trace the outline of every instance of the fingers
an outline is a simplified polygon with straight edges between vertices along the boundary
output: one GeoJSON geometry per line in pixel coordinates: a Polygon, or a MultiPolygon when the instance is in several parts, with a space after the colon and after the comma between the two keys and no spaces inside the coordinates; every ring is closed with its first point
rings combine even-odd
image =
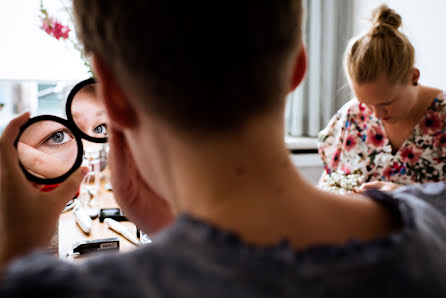
{"type": "Polygon", "coordinates": [[[391,182],[381,181],[373,181],[375,182],[371,182],[363,184],[359,189],[358,187],[358,192],[361,193],[365,192],[366,190],[373,189],[378,189],[384,191],[392,191],[400,187],[400,186],[391,182]]]}
{"type": "Polygon", "coordinates": [[[361,188],[366,189],[372,189],[381,187],[383,184],[383,182],[379,181],[375,181],[371,182],[365,183],[361,185],[361,188]]]}
{"type": "Polygon", "coordinates": [[[21,115],[11,120],[5,129],[1,137],[2,145],[7,144],[14,145],[14,143],[20,131],[21,126],[23,126],[28,120],[30,116],[29,112],[26,112],[21,115]]]}
{"type": "Polygon", "coordinates": [[[20,127],[25,124],[28,120],[30,115],[29,112],[27,112],[10,121],[0,138],[0,150],[2,167],[4,168],[6,167],[11,169],[15,168],[19,169],[17,159],[17,154],[16,150],[14,146],[15,141],[18,136],[20,131],[20,127]]]}
{"type": "Polygon", "coordinates": [[[30,182],[30,183],[34,189],[41,191],[44,186],[43,184],[39,184],[34,182],[30,182]]]}
{"type": "Polygon", "coordinates": [[[380,181],[372,181],[374,182],[370,182],[362,184],[361,186],[356,189],[356,190],[358,193],[362,193],[366,191],[366,190],[373,189],[378,189],[382,187],[382,182],[380,181]]]}
{"type": "Polygon", "coordinates": [[[18,145],[18,149],[19,157],[20,161],[25,168],[37,176],[41,176],[49,178],[54,178],[59,177],[66,173],[69,169],[66,164],[63,163],[59,160],[26,144],[19,142],[18,145]]]}
{"type": "Polygon", "coordinates": [[[57,205],[59,209],[62,209],[69,200],[71,200],[78,190],[84,177],[90,170],[86,167],[81,167],[76,171],[65,181],[61,184],[54,190],[52,192],[48,193],[48,197],[53,200],[55,205],[57,205]]]}

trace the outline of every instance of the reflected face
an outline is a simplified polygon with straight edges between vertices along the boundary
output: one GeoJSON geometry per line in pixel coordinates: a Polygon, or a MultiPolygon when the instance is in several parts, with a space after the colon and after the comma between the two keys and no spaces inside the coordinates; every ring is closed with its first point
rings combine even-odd
{"type": "Polygon", "coordinates": [[[47,120],[34,123],[25,130],[20,137],[18,145],[19,158],[23,166],[34,175],[43,178],[56,178],[68,172],[74,164],[76,160],[78,152],[76,140],[70,130],[61,124],[57,122],[47,120]]]}
{"type": "Polygon", "coordinates": [[[104,107],[96,95],[95,88],[95,84],[91,85],[88,85],[82,88],[75,96],[72,103],[71,110],[75,124],[81,131],[89,136],[97,138],[102,138],[107,137],[107,119],[104,107]]]}

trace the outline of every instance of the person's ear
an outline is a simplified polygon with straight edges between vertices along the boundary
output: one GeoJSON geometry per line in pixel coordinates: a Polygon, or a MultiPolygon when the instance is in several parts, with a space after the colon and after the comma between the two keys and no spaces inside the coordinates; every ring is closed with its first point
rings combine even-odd
{"type": "Polygon", "coordinates": [[[303,80],[305,76],[307,68],[307,58],[305,46],[302,44],[296,57],[296,58],[291,79],[290,92],[296,89],[300,84],[303,80]]]}
{"type": "Polygon", "coordinates": [[[126,94],[121,86],[121,82],[117,80],[114,74],[111,70],[100,57],[93,53],[92,56],[92,64],[94,69],[95,77],[98,83],[98,91],[105,107],[110,121],[115,128],[120,128],[122,129],[132,127],[137,121],[135,109],[127,94],[126,94]]]}
{"type": "Polygon", "coordinates": [[[419,85],[418,84],[418,82],[420,75],[420,70],[417,68],[413,68],[411,74],[411,84],[415,86],[419,85]]]}

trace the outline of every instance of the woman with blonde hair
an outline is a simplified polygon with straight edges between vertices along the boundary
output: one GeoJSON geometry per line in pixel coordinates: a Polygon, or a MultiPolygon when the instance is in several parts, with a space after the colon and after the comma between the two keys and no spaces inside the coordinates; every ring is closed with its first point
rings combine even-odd
{"type": "Polygon", "coordinates": [[[356,97],[344,105],[330,121],[326,128],[319,133],[319,152],[325,164],[325,171],[320,181],[325,181],[328,173],[339,172],[346,174],[354,173],[363,176],[365,182],[378,181],[385,181],[402,185],[446,180],[446,133],[445,129],[446,105],[443,92],[439,89],[419,85],[420,71],[414,66],[415,54],[413,46],[404,34],[399,31],[402,22],[400,15],[385,5],[381,5],[372,12],[372,24],[368,32],[352,40],[345,54],[345,70],[356,97]]]}
{"type": "Polygon", "coordinates": [[[99,256],[78,263],[66,262],[33,251],[45,244],[45,239],[54,229],[63,206],[77,189],[82,178],[80,170],[51,193],[41,194],[28,187],[17,161],[14,140],[29,116],[25,114],[11,121],[0,138],[0,229],[3,240],[0,244],[0,297],[48,297],[81,298],[106,297],[246,298],[345,297],[445,297],[446,253],[446,216],[435,209],[434,204],[420,200],[416,196],[444,205],[446,201],[435,193],[445,193],[446,184],[438,184],[436,189],[400,189],[390,195],[373,189],[367,197],[356,195],[346,196],[322,191],[307,182],[294,166],[284,143],[284,113],[288,91],[300,85],[306,70],[305,49],[301,42],[302,3],[297,0],[242,1],[226,0],[216,5],[214,1],[176,1],[175,5],[165,0],[114,0],[112,6],[106,1],[75,0],[73,4],[81,40],[93,63],[100,97],[104,104],[109,120],[110,148],[109,163],[112,174],[113,194],[126,216],[152,238],[152,243],[123,254],[99,256]]]}

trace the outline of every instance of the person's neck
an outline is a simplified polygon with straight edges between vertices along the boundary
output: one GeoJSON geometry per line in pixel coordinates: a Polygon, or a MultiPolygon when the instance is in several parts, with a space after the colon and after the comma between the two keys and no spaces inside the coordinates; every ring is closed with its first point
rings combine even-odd
{"type": "Polygon", "coordinates": [[[300,199],[308,196],[311,187],[298,173],[290,158],[284,140],[282,120],[278,119],[267,119],[263,122],[258,121],[241,129],[235,136],[217,138],[213,136],[190,142],[173,137],[170,141],[172,145],[170,150],[174,159],[171,163],[176,166],[172,176],[175,187],[175,203],[180,213],[187,213],[195,217],[205,220],[223,228],[236,231],[254,242],[274,242],[280,228],[260,226],[265,224],[296,216],[300,199]],[[263,230],[262,240],[257,234],[263,230]],[[266,229],[271,229],[268,237],[266,229]]]}
{"type": "Polygon", "coordinates": [[[389,136],[395,134],[401,138],[403,133],[403,135],[410,134],[415,126],[419,123],[426,110],[431,104],[435,97],[441,90],[425,86],[419,85],[413,98],[412,102],[406,103],[411,106],[405,118],[398,121],[394,123],[385,123],[384,125],[386,129],[389,136]]]}
{"type": "Polygon", "coordinates": [[[418,123],[418,122],[424,113],[425,109],[430,105],[431,100],[433,100],[433,98],[430,91],[431,91],[430,88],[420,85],[419,85],[416,92],[414,101],[408,115],[409,115],[408,120],[412,123],[418,123]]]}
{"type": "Polygon", "coordinates": [[[188,213],[194,217],[212,224],[221,229],[236,232],[244,242],[259,245],[273,245],[286,238],[297,249],[320,243],[343,243],[350,238],[369,239],[389,232],[389,215],[383,215],[382,210],[369,200],[353,199],[320,191],[308,183],[299,174],[291,160],[284,141],[283,128],[283,111],[274,116],[253,120],[248,124],[227,136],[194,136],[177,134],[172,130],[166,130],[160,135],[162,139],[164,174],[165,196],[179,213],[188,213]]]}
{"type": "Polygon", "coordinates": [[[410,110],[408,114],[410,116],[406,119],[411,124],[416,125],[424,114],[426,110],[432,103],[435,97],[441,90],[421,85],[418,85],[417,91],[415,95],[415,99],[410,110]]]}
{"type": "Polygon", "coordinates": [[[175,175],[178,188],[176,192],[178,204],[183,211],[194,213],[209,212],[211,207],[235,203],[239,205],[241,196],[244,201],[258,201],[260,197],[267,193],[276,195],[290,179],[295,183],[301,180],[289,157],[282,132],[283,128],[274,127],[268,123],[257,123],[239,130],[237,134],[229,137],[217,136],[204,137],[201,141],[195,142],[180,146],[171,146],[179,149],[178,154],[174,154],[176,170],[175,175]]]}

